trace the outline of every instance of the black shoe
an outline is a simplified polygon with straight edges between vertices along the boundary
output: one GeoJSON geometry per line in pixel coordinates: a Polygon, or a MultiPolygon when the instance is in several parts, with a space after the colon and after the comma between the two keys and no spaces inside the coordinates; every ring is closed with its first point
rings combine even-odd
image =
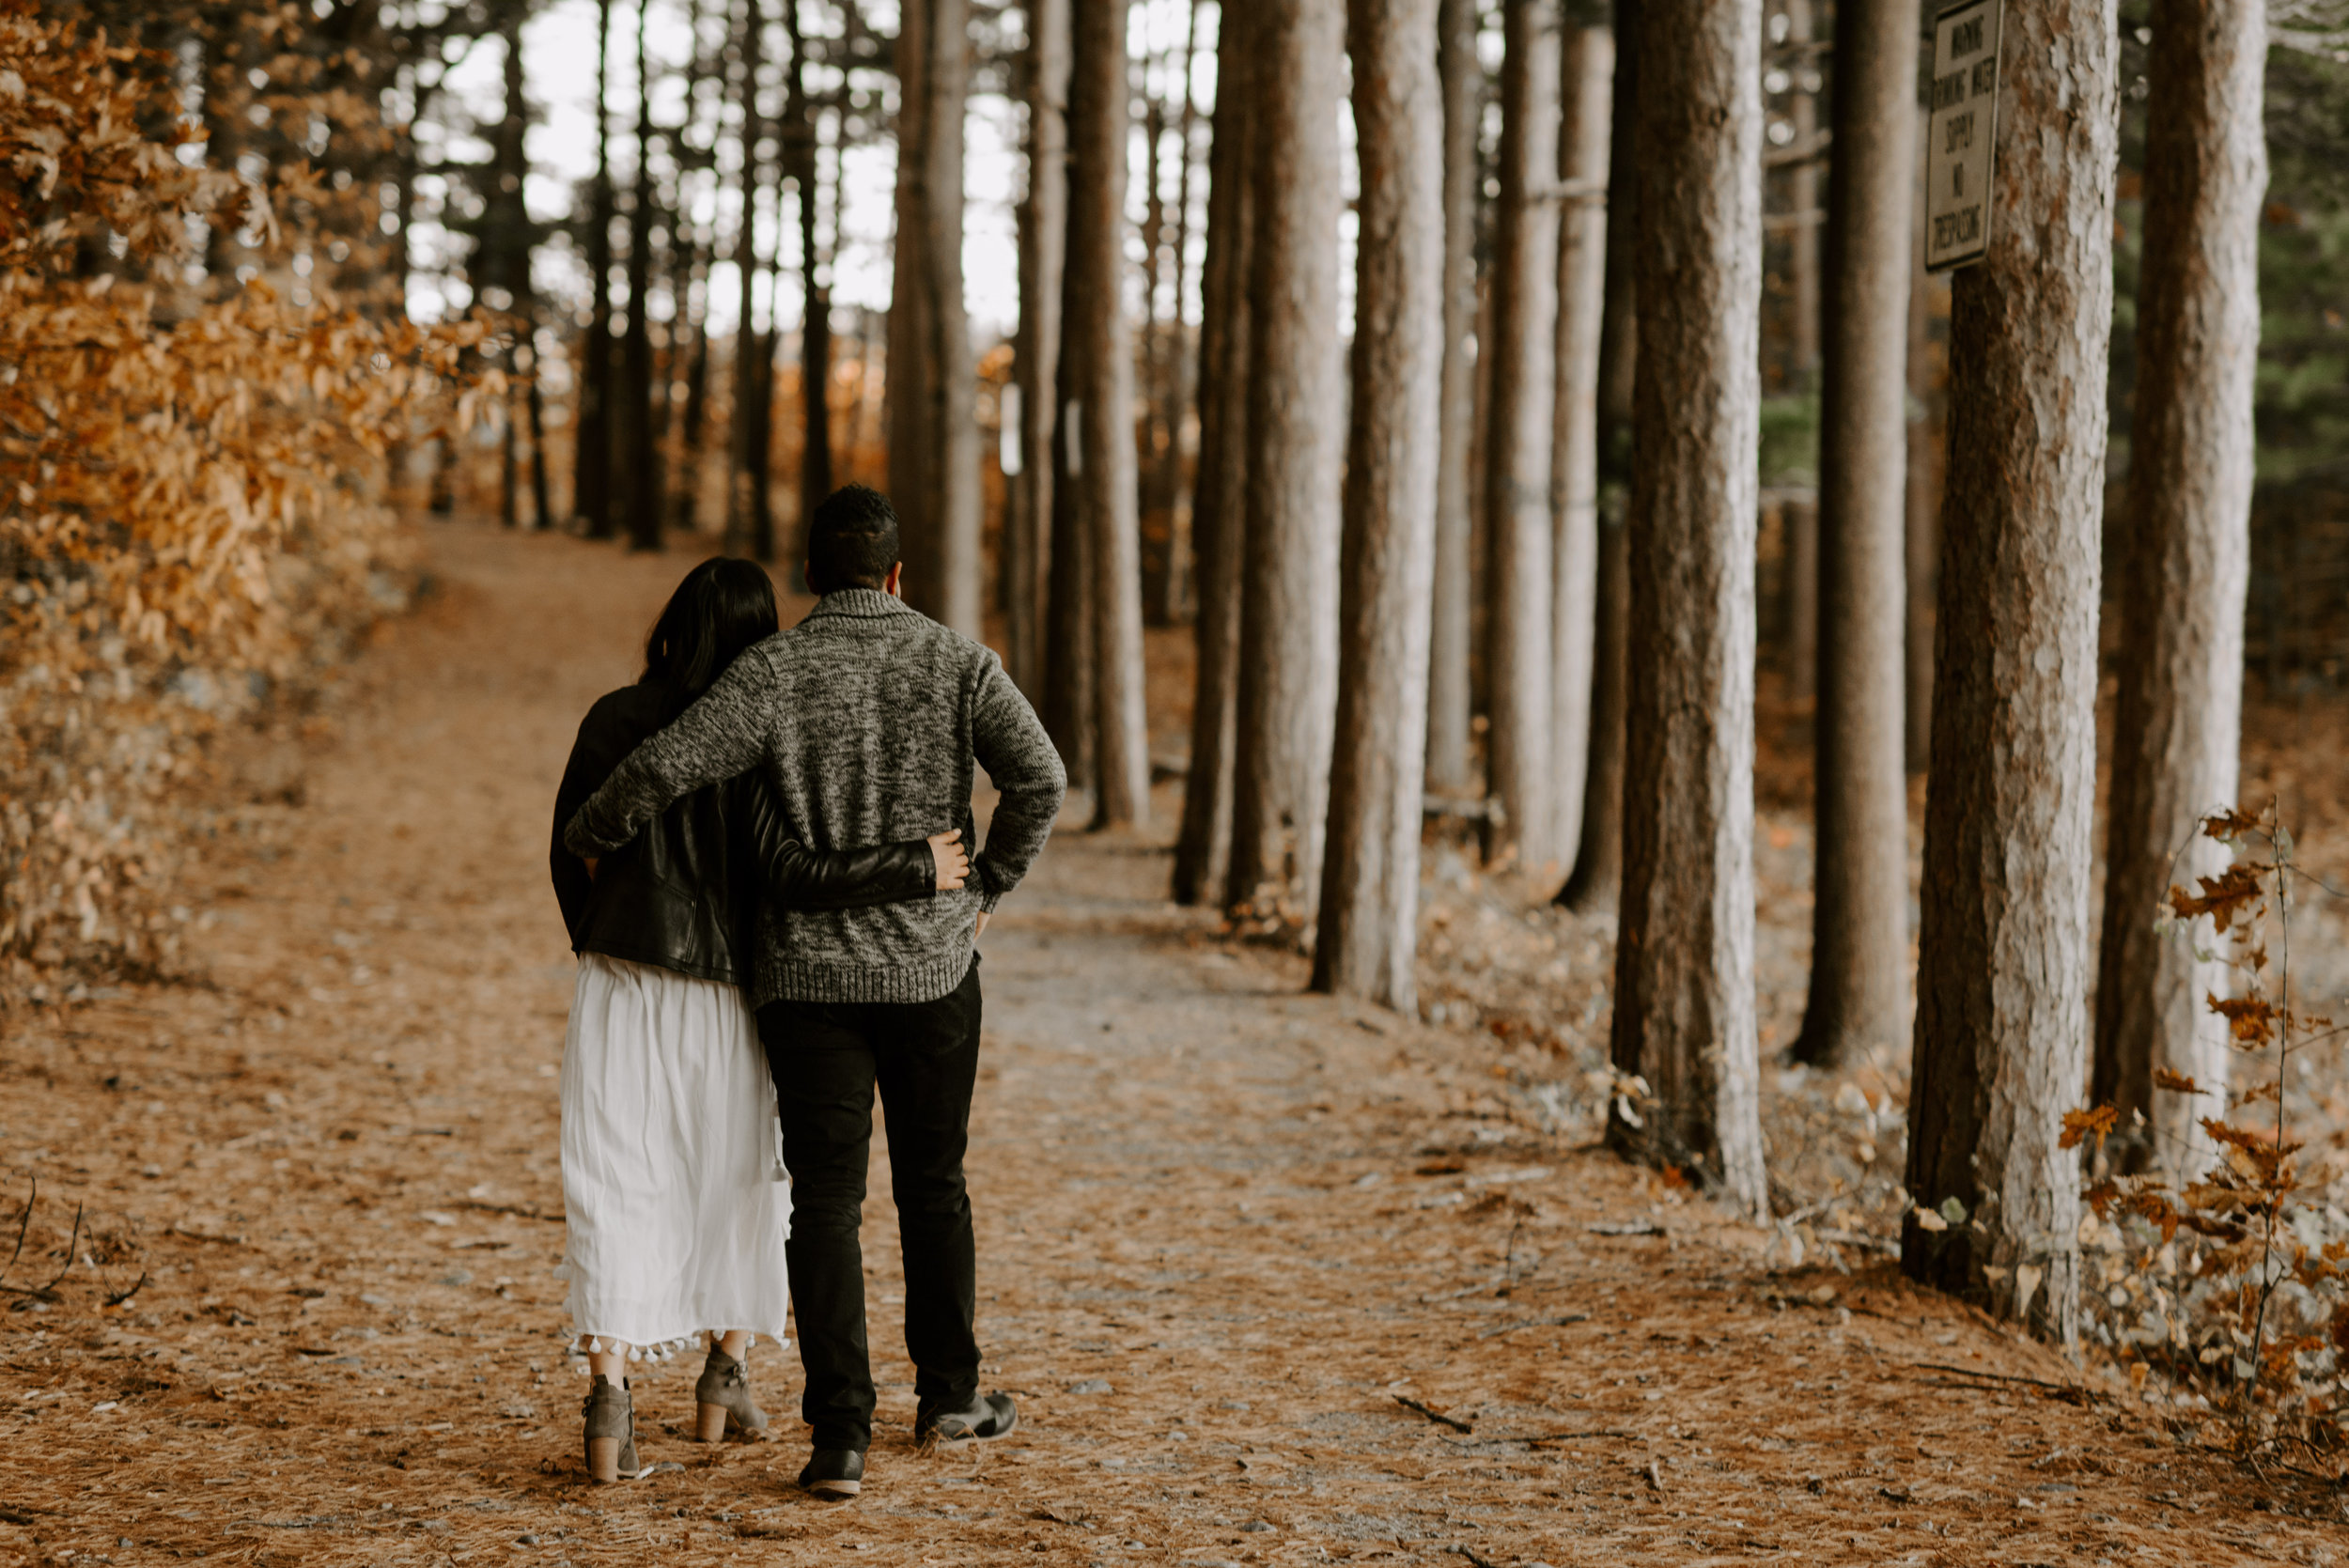
{"type": "Polygon", "coordinates": [[[839,1498],[852,1498],[860,1493],[864,1466],[863,1452],[848,1450],[817,1450],[800,1474],[799,1484],[804,1489],[818,1496],[839,1498]]]}
{"type": "Polygon", "coordinates": [[[1017,1428],[1019,1419],[1016,1405],[1008,1395],[997,1392],[974,1396],[967,1407],[927,1413],[917,1419],[916,1442],[925,1448],[935,1443],[994,1439],[1007,1435],[1017,1428]]]}

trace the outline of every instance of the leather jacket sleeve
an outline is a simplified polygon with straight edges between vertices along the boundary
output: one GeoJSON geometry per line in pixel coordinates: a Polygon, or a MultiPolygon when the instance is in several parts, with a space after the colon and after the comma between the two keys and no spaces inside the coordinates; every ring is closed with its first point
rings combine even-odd
{"type": "Polygon", "coordinates": [[[936,862],[926,838],[852,850],[824,851],[812,849],[791,837],[789,827],[770,789],[752,787],[743,793],[750,835],[765,893],[783,908],[842,909],[931,897],[936,890],[936,862]]]}

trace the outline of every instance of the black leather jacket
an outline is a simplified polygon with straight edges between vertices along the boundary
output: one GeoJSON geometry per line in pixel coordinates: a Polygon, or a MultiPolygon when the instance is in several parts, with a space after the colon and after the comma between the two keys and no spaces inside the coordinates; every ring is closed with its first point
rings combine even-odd
{"type": "Polygon", "coordinates": [[[630,843],[599,862],[596,877],[562,845],[563,829],[581,805],[631,751],[663,723],[658,689],[638,684],[599,698],[583,721],[557,796],[550,869],[575,953],[594,952],[722,983],[747,985],[755,952],[754,924],[762,896],[791,908],[846,908],[932,896],[936,883],[935,861],[926,839],[848,851],[815,851],[795,841],[770,785],[754,772],[694,793],[673,803],[630,843]]]}

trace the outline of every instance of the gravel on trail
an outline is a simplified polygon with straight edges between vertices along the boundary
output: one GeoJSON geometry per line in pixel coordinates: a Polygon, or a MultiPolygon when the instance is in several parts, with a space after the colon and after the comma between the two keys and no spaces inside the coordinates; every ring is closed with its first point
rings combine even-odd
{"type": "Polygon", "coordinates": [[[645,1481],[594,1488],[579,1461],[579,1378],[563,1353],[555,1082],[572,967],[545,877],[546,815],[575,724],[595,694],[631,676],[637,638],[687,561],[459,522],[416,530],[435,584],[299,730],[248,743],[223,785],[241,792],[196,872],[194,983],[109,987],[0,1016],[0,1250],[26,1232],[0,1312],[0,1562],[516,1563],[1605,1563],[2337,1562],[2348,1543],[2337,1495],[2271,1468],[2263,1481],[2176,1438],[2160,1406],[1876,1265],[1770,1272],[1763,1236],[1654,1176],[1547,1132],[1509,1090],[1505,1042],[1303,993],[1304,964],[1166,903],[1165,832],[1086,834],[1076,812],[983,941],[988,1032],[971,1160],[988,1382],[1022,1401],[1019,1433],[998,1443],[917,1453],[885,1164],[877,1156],[866,1235],[881,1412],[863,1497],[839,1505],[800,1496],[796,1355],[761,1346],[753,1372],[775,1437],[709,1449],[689,1443],[692,1358],[650,1367],[638,1386],[645,1481]]]}

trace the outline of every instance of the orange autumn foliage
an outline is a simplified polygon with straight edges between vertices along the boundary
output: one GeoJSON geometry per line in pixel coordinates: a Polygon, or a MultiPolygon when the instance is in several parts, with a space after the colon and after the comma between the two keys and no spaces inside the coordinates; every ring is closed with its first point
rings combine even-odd
{"type": "Polygon", "coordinates": [[[171,955],[170,866],[190,825],[179,806],[208,733],[269,691],[300,684],[385,597],[382,453],[422,404],[446,395],[473,327],[432,330],[341,308],[328,296],[294,306],[262,282],[207,298],[192,236],[209,220],[275,235],[278,208],[317,183],[305,166],[255,179],[193,167],[179,155],[179,109],[163,72],[135,70],[136,57],[8,0],[0,11],[0,973],[21,984],[46,969],[152,970],[171,955]]]}

